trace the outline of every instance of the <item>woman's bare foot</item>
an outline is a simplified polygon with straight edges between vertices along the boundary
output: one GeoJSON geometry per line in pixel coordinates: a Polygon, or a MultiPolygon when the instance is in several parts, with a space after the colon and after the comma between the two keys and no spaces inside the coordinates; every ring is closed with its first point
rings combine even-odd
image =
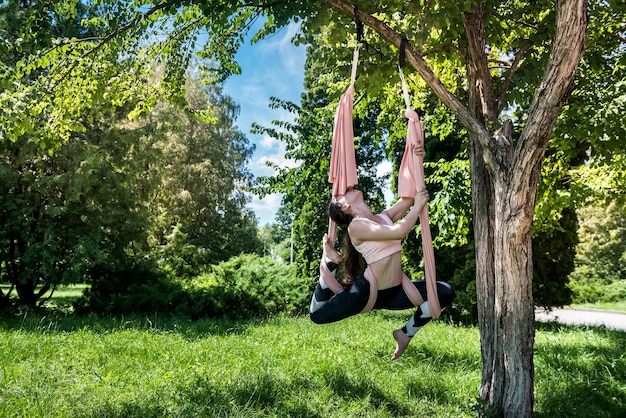
{"type": "Polygon", "coordinates": [[[411,341],[411,337],[407,336],[401,329],[393,330],[393,336],[397,343],[396,349],[391,359],[392,361],[397,359],[402,355],[409,345],[411,341]]]}
{"type": "Polygon", "coordinates": [[[334,263],[337,264],[341,263],[342,259],[341,254],[334,249],[333,245],[329,242],[328,235],[324,233],[323,240],[323,248],[324,246],[323,252],[324,256],[334,263]]]}

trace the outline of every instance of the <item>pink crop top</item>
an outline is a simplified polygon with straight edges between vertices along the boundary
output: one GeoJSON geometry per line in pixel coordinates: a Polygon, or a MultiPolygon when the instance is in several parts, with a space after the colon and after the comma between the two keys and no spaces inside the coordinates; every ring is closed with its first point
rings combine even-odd
{"type": "MultiPolygon", "coordinates": [[[[395,253],[402,251],[401,240],[389,240],[387,241],[365,241],[355,247],[364,258],[367,264],[371,264],[395,253]]],[[[389,225],[393,225],[392,221],[387,214],[383,212],[377,216],[384,218],[384,224],[389,225]]],[[[353,221],[357,220],[375,223],[377,223],[369,219],[357,217],[353,219],[353,221]]]]}

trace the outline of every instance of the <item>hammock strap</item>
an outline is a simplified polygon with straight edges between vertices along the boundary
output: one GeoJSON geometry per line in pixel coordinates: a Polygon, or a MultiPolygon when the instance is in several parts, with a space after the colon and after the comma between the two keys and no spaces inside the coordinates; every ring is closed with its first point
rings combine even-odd
{"type": "MultiPolygon", "coordinates": [[[[410,108],[410,99],[407,86],[401,66],[399,64],[399,72],[402,84],[404,99],[407,106],[405,114],[408,120],[407,135],[404,154],[400,167],[398,183],[398,195],[407,197],[415,194],[417,190],[425,190],[425,185],[423,157],[413,155],[412,146],[423,146],[424,135],[422,127],[416,112],[410,108]]],[[[420,221],[424,259],[426,285],[430,311],[433,318],[437,318],[441,312],[437,291],[435,263],[433,246],[428,214],[428,206],[422,209],[419,217],[420,221]]]]}
{"type": "Polygon", "coordinates": [[[407,84],[404,76],[403,71],[401,66],[398,66],[400,78],[401,79],[403,95],[406,107],[408,110],[410,107],[410,97],[408,91],[407,84]]]}
{"type": "Polygon", "coordinates": [[[353,57],[351,76],[351,85],[354,85],[356,78],[357,67],[358,63],[359,51],[359,47],[363,40],[364,28],[362,23],[358,16],[358,6],[354,5],[353,13],[356,30],[356,45],[354,50],[353,57]]]}
{"type": "Polygon", "coordinates": [[[351,85],[354,85],[356,78],[359,54],[359,47],[358,43],[355,47],[353,55],[352,67],[351,76],[351,85]]]}
{"type": "Polygon", "coordinates": [[[403,95],[406,107],[408,110],[410,107],[410,98],[406,81],[404,75],[403,71],[403,67],[405,62],[405,55],[406,55],[405,51],[406,45],[408,41],[405,37],[403,37],[400,44],[399,53],[399,62],[398,66],[399,74],[401,80],[403,95]]]}

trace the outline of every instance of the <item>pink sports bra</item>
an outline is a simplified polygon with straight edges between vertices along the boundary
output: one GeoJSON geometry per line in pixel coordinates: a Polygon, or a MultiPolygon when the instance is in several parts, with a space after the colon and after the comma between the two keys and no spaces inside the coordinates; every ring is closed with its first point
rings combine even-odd
{"type": "MultiPolygon", "coordinates": [[[[355,247],[364,258],[367,264],[371,264],[395,253],[402,251],[401,240],[389,240],[387,241],[365,241],[355,247]]],[[[392,221],[387,214],[383,212],[383,213],[377,215],[383,219],[385,225],[393,225],[392,221]]],[[[366,218],[355,217],[353,221],[358,220],[378,224],[375,222],[366,218]]]]}

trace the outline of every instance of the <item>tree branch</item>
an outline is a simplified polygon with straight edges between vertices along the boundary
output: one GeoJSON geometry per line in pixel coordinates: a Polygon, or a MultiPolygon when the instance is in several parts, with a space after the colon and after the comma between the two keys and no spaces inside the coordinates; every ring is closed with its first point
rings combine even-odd
{"type": "MultiPolygon", "coordinates": [[[[469,133],[480,141],[484,160],[486,165],[495,170],[497,163],[490,146],[491,136],[478,119],[451,93],[447,89],[426,63],[420,54],[419,55],[408,41],[405,46],[406,59],[413,67],[439,99],[458,117],[469,133]]],[[[376,18],[345,0],[321,0],[326,4],[354,18],[355,17],[374,30],[389,43],[397,48],[401,46],[403,37],[392,29],[384,22],[376,18]]]]}
{"type": "MultiPolygon", "coordinates": [[[[484,128],[479,122],[459,100],[451,93],[447,89],[433,72],[423,59],[421,55],[419,55],[408,41],[405,46],[406,58],[407,60],[431,89],[444,104],[451,109],[469,131],[483,137],[490,137],[484,128]]],[[[403,37],[392,29],[384,22],[374,17],[368,13],[358,8],[355,9],[353,4],[345,0],[321,0],[321,1],[353,18],[356,17],[365,24],[374,30],[383,38],[392,45],[399,49],[402,42],[403,37]]]]}
{"type": "Polygon", "coordinates": [[[104,46],[108,42],[120,34],[132,29],[145,19],[155,13],[170,6],[180,3],[180,0],[173,0],[154,6],[145,12],[138,15],[128,23],[113,31],[104,37],[96,38],[89,38],[95,40],[99,39],[100,41],[97,45],[84,53],[77,59],[73,60],[73,62],[70,66],[51,88],[53,89],[74,70],[80,61],[96,52],[104,46]]]}
{"type": "Polygon", "coordinates": [[[515,151],[515,165],[521,169],[520,181],[524,181],[534,174],[538,177],[539,173],[528,173],[528,169],[538,171],[537,166],[542,160],[554,126],[564,103],[571,93],[574,86],[574,77],[585,48],[585,37],[588,20],[587,11],[588,4],[587,0],[558,0],[557,5],[556,31],[551,53],[545,72],[540,85],[536,90],[532,105],[530,106],[525,127],[522,132],[515,151]]]}
{"type": "Polygon", "coordinates": [[[497,123],[497,108],[495,100],[493,96],[493,82],[488,65],[485,42],[484,13],[484,5],[478,3],[471,12],[462,13],[463,22],[466,34],[468,46],[467,72],[468,78],[468,91],[470,107],[476,117],[482,117],[483,123],[490,123],[495,127],[497,123]]]}
{"type": "Polygon", "coordinates": [[[502,109],[502,107],[513,77],[520,62],[528,49],[532,46],[532,42],[528,41],[522,46],[515,56],[514,60],[509,69],[497,100],[498,114],[502,109]]]}

